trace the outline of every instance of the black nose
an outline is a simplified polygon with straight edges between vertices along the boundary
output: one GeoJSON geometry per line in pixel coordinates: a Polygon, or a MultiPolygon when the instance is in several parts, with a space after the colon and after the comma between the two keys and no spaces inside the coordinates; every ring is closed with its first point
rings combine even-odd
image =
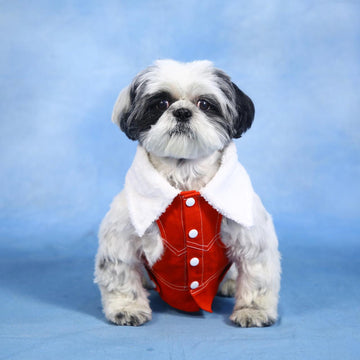
{"type": "Polygon", "coordinates": [[[173,114],[178,120],[183,121],[188,121],[191,116],[192,116],[192,112],[189,109],[185,108],[180,108],[178,109],[173,111],[173,114]]]}

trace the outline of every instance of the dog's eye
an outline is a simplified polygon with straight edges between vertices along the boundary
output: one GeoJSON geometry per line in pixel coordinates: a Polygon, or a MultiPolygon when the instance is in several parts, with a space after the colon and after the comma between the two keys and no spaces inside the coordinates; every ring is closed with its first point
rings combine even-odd
{"type": "Polygon", "coordinates": [[[169,101],[167,100],[162,100],[158,102],[157,106],[159,110],[163,111],[167,110],[170,105],[169,101]]]}
{"type": "Polygon", "coordinates": [[[197,101],[197,107],[201,110],[205,111],[210,109],[211,105],[208,101],[201,99],[197,101]]]}

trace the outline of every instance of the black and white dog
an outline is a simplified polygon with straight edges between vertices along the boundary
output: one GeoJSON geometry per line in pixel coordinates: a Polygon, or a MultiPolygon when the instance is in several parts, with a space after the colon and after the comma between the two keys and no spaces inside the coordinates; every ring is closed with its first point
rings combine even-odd
{"type": "MultiPolygon", "coordinates": [[[[178,195],[194,190],[221,215],[221,225],[217,239],[224,247],[231,267],[224,278],[218,277],[219,293],[226,296],[235,296],[235,306],[230,319],[240,327],[269,326],[277,320],[277,307],[280,284],[280,257],[277,239],[271,217],[266,211],[252,187],[248,175],[237,159],[236,147],[232,139],[238,138],[251,126],[254,116],[254,107],[251,99],[240,90],[223,71],[216,68],[208,61],[182,63],[171,60],[161,60],[138,74],[130,85],[121,92],[114,107],[112,119],[129,138],[139,143],[134,161],[127,175],[124,189],[115,198],[101,225],[99,235],[99,247],[96,259],[95,280],[100,287],[104,312],[107,319],[119,325],[141,325],[152,318],[147,292],[144,288],[143,263],[151,270],[162,259],[163,255],[171,246],[171,239],[164,240],[157,221],[178,195]]],[[[210,264],[201,264],[207,259],[200,256],[190,259],[192,263],[181,266],[185,282],[182,290],[192,296],[206,284],[202,277],[190,283],[190,274],[194,266],[205,268],[210,264]]],[[[184,224],[184,257],[196,239],[186,239],[188,235],[184,224]]],[[[194,230],[199,241],[203,241],[201,230],[192,229],[189,236],[193,238],[194,230]]],[[[170,266],[167,273],[171,274],[179,269],[170,266]]],[[[164,284],[171,284],[160,276],[164,284]]]]}

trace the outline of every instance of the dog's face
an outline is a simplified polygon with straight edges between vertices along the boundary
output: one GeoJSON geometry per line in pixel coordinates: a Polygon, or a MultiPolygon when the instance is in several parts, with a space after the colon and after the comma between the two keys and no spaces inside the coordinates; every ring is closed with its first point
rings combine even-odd
{"type": "Polygon", "coordinates": [[[142,146],[149,152],[162,157],[194,159],[208,155],[217,150],[221,150],[233,138],[238,138],[251,126],[254,116],[254,106],[250,98],[243,93],[230,79],[224,72],[213,67],[212,63],[208,61],[197,61],[189,63],[181,63],[170,60],[160,60],[137,75],[131,84],[121,92],[114,107],[112,118],[113,122],[117,123],[130,139],[139,141],[142,146]]]}

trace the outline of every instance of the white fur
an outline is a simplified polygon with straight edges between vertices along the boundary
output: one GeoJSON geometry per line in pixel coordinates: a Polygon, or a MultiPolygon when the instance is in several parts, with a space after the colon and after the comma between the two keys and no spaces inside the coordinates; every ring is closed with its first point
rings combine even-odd
{"type": "Polygon", "coordinates": [[[210,124],[206,118],[195,105],[188,101],[178,101],[175,106],[171,106],[174,110],[181,107],[186,107],[192,110],[195,116],[196,121],[193,121],[191,127],[193,132],[187,136],[170,136],[169,134],[176,125],[176,119],[174,119],[170,112],[166,112],[159,120],[157,124],[151,128],[149,132],[141,138],[142,144],[147,151],[152,154],[163,157],[194,159],[197,159],[210,154],[215,151],[222,149],[225,142],[224,135],[220,134],[214,124],[210,124]]]}
{"type": "Polygon", "coordinates": [[[141,237],[149,226],[163,213],[177,195],[184,190],[198,190],[203,197],[217,210],[223,215],[246,227],[254,225],[253,216],[253,189],[248,174],[238,161],[235,143],[231,142],[221,152],[217,151],[206,157],[195,160],[181,160],[165,157],[160,157],[147,153],[143,147],[139,145],[132,165],[127,173],[124,189],[131,222],[135,228],[137,235],[141,237]]]}
{"type": "MultiPolygon", "coordinates": [[[[218,101],[224,114],[231,118],[235,111],[234,105],[228,102],[223,92],[219,89],[218,80],[213,72],[214,68],[210,61],[196,61],[189,63],[181,63],[171,60],[160,60],[136,77],[136,81],[141,84],[140,87],[145,94],[153,94],[163,90],[172,94],[178,100],[161,116],[156,125],[151,127],[149,131],[141,135],[139,140],[143,147],[150,153],[158,156],[165,157],[195,159],[208,155],[217,150],[221,150],[229,140],[228,135],[215,123],[211,123],[202,111],[197,108],[196,103],[201,95],[212,94],[218,101]],[[186,107],[194,113],[191,125],[191,133],[186,136],[170,136],[171,131],[176,127],[176,121],[171,112],[182,107],[186,107]]],[[[112,122],[119,124],[120,115],[130,109],[130,87],[126,87],[120,94],[113,109],[112,122]]]]}
{"type": "Polygon", "coordinates": [[[165,112],[158,122],[141,140],[144,147],[149,153],[163,157],[195,159],[208,155],[217,150],[221,150],[228,139],[217,129],[215,125],[210,123],[200,110],[194,104],[200,94],[205,94],[210,93],[216,95],[220,102],[224,106],[223,110],[226,111],[224,104],[226,104],[224,95],[219,89],[212,74],[213,66],[211,62],[207,61],[197,61],[190,63],[180,63],[170,60],[157,61],[153,73],[147,74],[151,81],[147,89],[147,93],[153,93],[157,91],[165,89],[171,93],[180,100],[170,107],[168,112],[165,112]],[[180,137],[169,136],[169,131],[176,126],[176,121],[171,115],[171,111],[181,107],[186,107],[194,113],[194,120],[192,123],[192,136],[186,137],[180,137]]]}
{"type": "MultiPolygon", "coordinates": [[[[237,287],[234,312],[231,318],[236,324],[243,326],[260,326],[273,322],[277,317],[277,304],[280,279],[280,258],[277,248],[277,240],[271,218],[265,210],[258,196],[254,194],[254,207],[253,211],[255,225],[251,227],[245,227],[224,216],[222,224],[222,240],[229,249],[229,256],[234,262],[237,272],[233,267],[220,287],[220,293],[227,296],[233,295],[235,282],[237,287]]],[[[141,275],[141,255],[144,255],[151,265],[155,263],[161,255],[163,250],[162,240],[155,222],[148,228],[142,237],[138,236],[129,216],[128,207],[124,192],[122,192],[114,200],[110,210],[102,222],[99,235],[100,241],[97,257],[96,276],[96,281],[100,286],[105,314],[110,321],[120,324],[128,318],[121,316],[121,321],[116,318],[116,314],[132,314],[136,321],[143,322],[151,319],[151,313],[146,299],[147,295],[142,286],[141,275]],[[99,264],[103,259],[108,259],[108,268],[104,271],[100,269],[99,264]]],[[[171,161],[157,158],[153,163],[168,181],[184,190],[192,189],[199,190],[211,180],[219,166],[219,157],[222,153],[216,153],[198,163],[190,160],[174,167],[171,161]]]]}
{"type": "MultiPolygon", "coordinates": [[[[197,190],[213,206],[223,214],[221,232],[222,240],[228,248],[228,256],[234,264],[219,287],[220,294],[227,296],[235,295],[235,307],[230,319],[237,325],[244,327],[269,325],[277,319],[277,307],[280,284],[280,257],[277,240],[271,217],[266,211],[259,198],[253,191],[245,170],[239,165],[229,165],[234,159],[235,144],[228,145],[218,128],[210,126],[206,117],[192,107],[195,114],[192,126],[194,138],[175,137],[173,144],[166,135],[172,126],[172,119],[164,115],[145,135],[135,157],[143,159],[135,161],[127,176],[126,188],[114,199],[110,209],[103,220],[99,232],[99,248],[96,258],[95,281],[100,287],[104,312],[108,320],[120,325],[139,325],[151,319],[151,311],[145,290],[142,283],[142,256],[152,265],[162,256],[163,242],[155,221],[180,191],[197,190]],[[229,189],[237,195],[223,191],[219,199],[214,199],[222,188],[229,189]],[[232,175],[236,179],[237,189],[231,180],[232,175]],[[234,204],[240,196],[243,202],[234,204]],[[138,206],[138,201],[128,200],[136,198],[142,203],[138,206]],[[153,193],[152,199],[147,192],[153,193]]],[[[195,62],[190,65],[166,61],[159,64],[155,70],[140,75],[148,79],[146,93],[167,89],[182,98],[184,102],[175,106],[194,106],[188,101],[202,92],[216,94],[224,108],[229,105],[212,78],[211,62],[195,62]]],[[[113,121],[118,122],[120,113],[129,109],[129,87],[120,94],[114,109],[113,121]]]]}

